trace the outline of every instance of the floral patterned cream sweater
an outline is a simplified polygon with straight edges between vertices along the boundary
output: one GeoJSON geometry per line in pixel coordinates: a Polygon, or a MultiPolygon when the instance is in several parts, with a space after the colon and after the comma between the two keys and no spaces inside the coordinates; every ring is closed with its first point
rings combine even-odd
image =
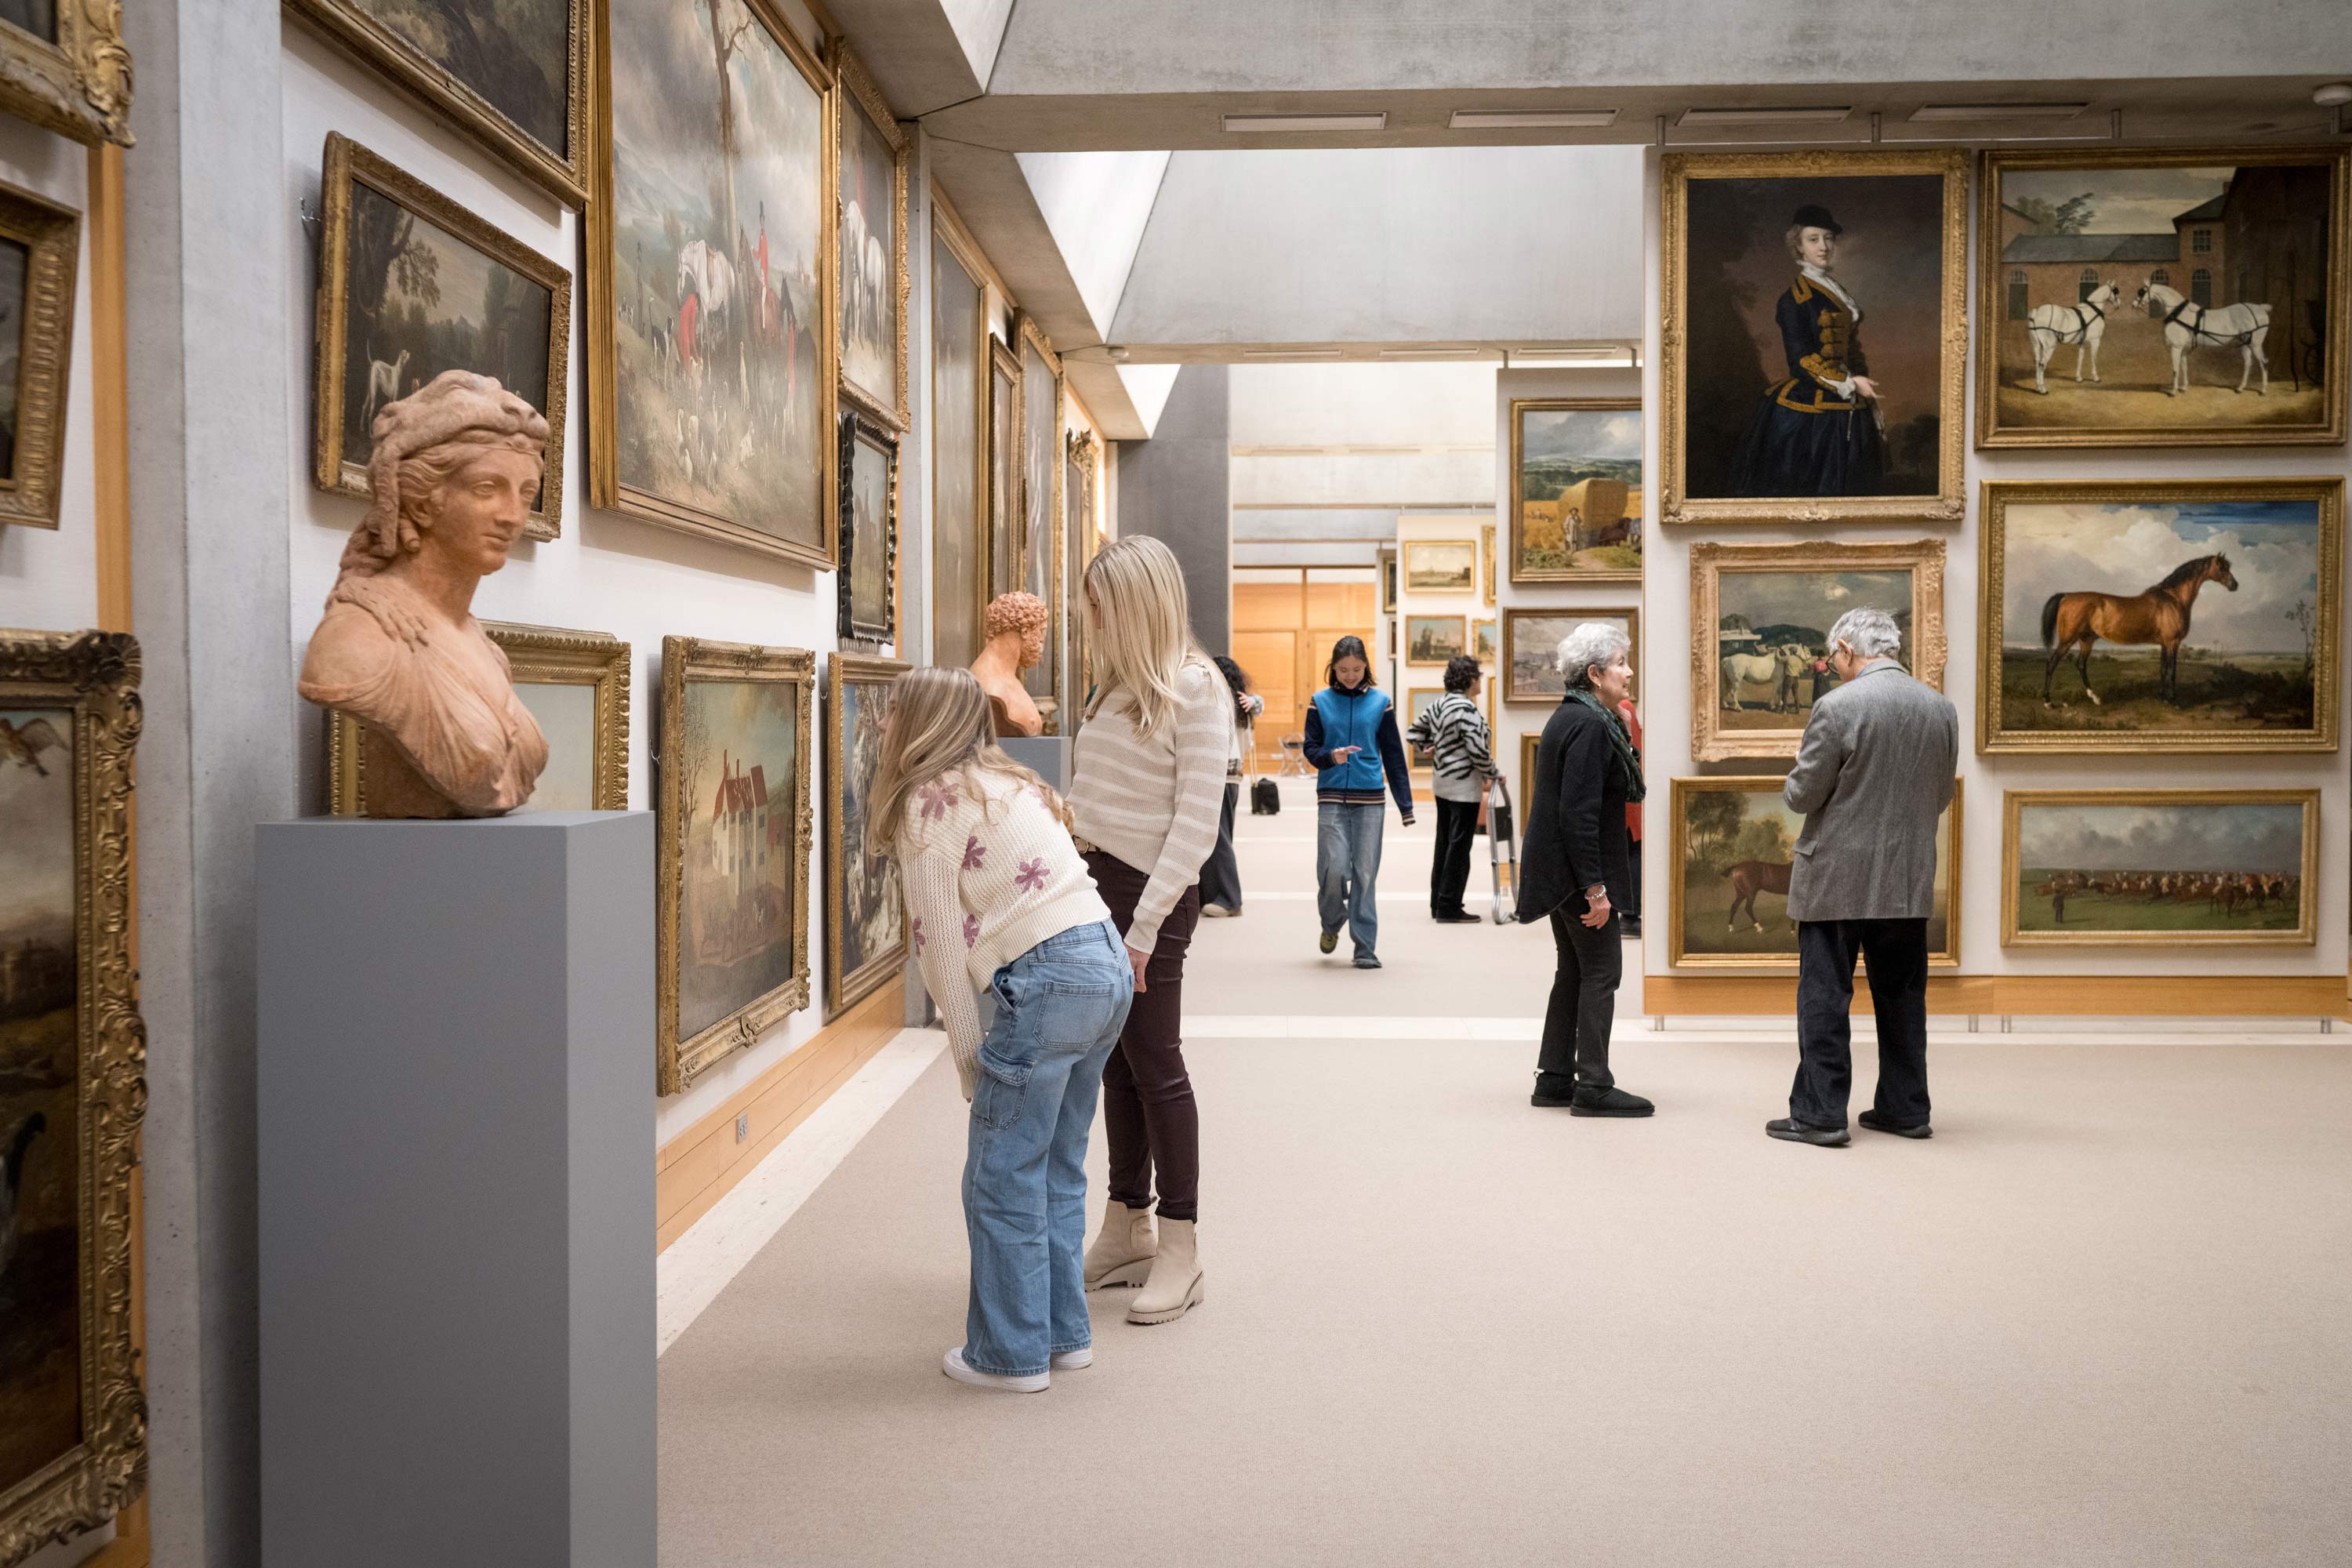
{"type": "Polygon", "coordinates": [[[927,988],[941,1015],[966,1100],[974,1094],[981,1037],[976,992],[992,982],[995,973],[1043,941],[1072,929],[1111,918],[1066,828],[1057,800],[1046,787],[961,769],[916,787],[909,797],[896,847],[909,914],[908,938],[927,988]]]}

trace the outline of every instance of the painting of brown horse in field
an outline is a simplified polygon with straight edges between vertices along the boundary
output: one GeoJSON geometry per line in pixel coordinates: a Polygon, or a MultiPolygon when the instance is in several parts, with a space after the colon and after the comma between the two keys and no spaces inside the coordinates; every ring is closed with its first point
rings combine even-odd
{"type": "Polygon", "coordinates": [[[1785,899],[1789,893],[1791,864],[1748,860],[1733,864],[1722,874],[1730,879],[1734,895],[1728,912],[1727,930],[1736,930],[1743,903],[1754,931],[1760,933],[1765,930],[1756,911],[1755,900],[1759,893],[1770,893],[1785,899]]]}
{"type": "Polygon", "coordinates": [[[2136,595],[2123,596],[2091,590],[2052,594],[2042,609],[2042,635],[2047,656],[2043,698],[2044,707],[2053,706],[2051,685],[2058,666],[2072,650],[2086,695],[2095,705],[2101,700],[2089,682],[2089,658],[2094,642],[2102,637],[2117,644],[2159,646],[2158,696],[2177,701],[2179,649],[2189,632],[2192,605],[2201,585],[2210,580],[2234,593],[2238,586],[2226,555],[2213,554],[2189,560],[2157,584],[2136,595]]]}

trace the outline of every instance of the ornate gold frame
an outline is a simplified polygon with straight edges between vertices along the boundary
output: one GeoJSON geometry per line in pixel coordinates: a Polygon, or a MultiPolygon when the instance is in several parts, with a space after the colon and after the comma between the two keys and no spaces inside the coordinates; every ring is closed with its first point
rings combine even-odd
{"type": "Polygon", "coordinates": [[[1500,660],[1500,630],[1498,621],[1495,616],[1481,617],[1470,617],[1465,651],[1489,668],[1490,672],[1500,660]],[[1479,652],[1478,628],[1482,626],[1489,628],[1488,637],[1491,644],[1491,653],[1482,656],[1479,652]]]}
{"type": "Polygon", "coordinates": [[[1660,450],[1660,521],[1668,525],[1705,523],[1823,523],[1903,521],[1958,523],[1963,520],[1967,350],[1967,254],[1969,155],[1959,149],[1932,149],[1665,154],[1662,160],[1660,450]],[[1685,495],[1685,340],[1687,285],[1687,186],[1691,180],[1875,176],[1939,174],[1943,178],[1938,493],[1935,496],[1691,500],[1685,495]]]}
{"type": "Polygon", "coordinates": [[[1979,706],[1977,749],[1979,753],[2187,752],[2331,752],[2338,749],[2339,608],[2345,480],[2341,477],[2292,479],[2063,481],[1984,481],[1979,486],[1979,706]],[[2002,655],[2007,510],[2011,503],[2209,501],[2309,499],[2318,505],[2313,673],[2315,724],[2311,730],[2273,732],[2254,731],[2103,731],[2010,730],[2002,727],[2002,655]]]}
{"type": "Polygon", "coordinates": [[[982,500],[981,578],[982,644],[985,643],[984,616],[987,605],[999,595],[1021,588],[1021,489],[1022,445],[1025,433],[1023,413],[1024,386],[1018,353],[992,332],[989,333],[981,409],[984,478],[980,493],[982,500]],[[1006,436],[1005,472],[998,473],[996,442],[999,414],[1004,417],[1006,436]],[[1001,544],[1008,550],[1011,581],[998,581],[997,553],[1001,544]]]}
{"type": "MultiPolygon", "coordinates": [[[[627,809],[631,706],[632,646],[606,633],[484,620],[483,631],[507,654],[514,684],[587,685],[594,689],[593,778],[593,810],[627,809]]],[[[366,816],[364,733],[358,722],[338,710],[327,711],[329,810],[334,816],[366,816]]]]}
{"type": "Polygon", "coordinates": [[[2217,946],[2311,946],[2316,943],[2320,791],[2316,789],[2044,789],[2006,790],[2003,794],[2001,946],[2008,947],[2217,946]],[[2020,931],[2018,921],[2021,816],[2026,807],[2038,805],[2290,805],[2302,806],[2303,834],[2297,929],[2292,931],[2245,932],[2117,931],[2093,932],[2020,931]]]}
{"type": "MultiPolygon", "coordinates": [[[[827,446],[835,428],[838,377],[838,313],[833,275],[838,229],[834,181],[838,98],[831,73],[769,0],[740,0],[819,98],[820,215],[816,277],[825,297],[812,314],[815,319],[818,459],[817,529],[820,543],[813,547],[755,529],[742,521],[628,485],[620,477],[617,436],[617,349],[614,280],[614,115],[610,70],[596,71],[595,159],[586,239],[590,504],[823,570],[833,570],[837,563],[837,467],[827,446]]],[[[595,16],[598,58],[609,58],[610,6],[599,5],[595,16]]]]}
{"type": "MultiPolygon", "coordinates": [[[[1050,557],[1039,580],[1045,584],[1049,619],[1047,647],[1055,661],[1050,690],[1039,702],[1046,735],[1062,734],[1062,711],[1067,705],[1069,675],[1064,653],[1066,609],[1063,580],[1066,521],[1063,461],[1049,462],[1050,482],[1045,535],[1050,557]]],[[[1052,449],[1058,455],[1066,452],[1066,379],[1062,363],[1042,327],[1025,310],[1015,312],[1015,341],[1020,353],[1034,348],[1054,379],[1055,393],[1052,449]]],[[[1029,417],[1025,356],[1021,362],[1020,420],[1022,461],[1019,489],[1022,499],[1019,574],[1025,587],[1032,565],[1026,523],[1029,478],[1027,464],[1029,417]]]]}
{"type": "MultiPolygon", "coordinates": [[[[1773,956],[1690,953],[1685,944],[1683,868],[1689,863],[1686,800],[1690,793],[1752,793],[1763,787],[1777,788],[1783,782],[1780,775],[1732,775],[1677,776],[1671,779],[1668,817],[1667,961],[1669,968],[1736,970],[1750,973],[1797,973],[1799,955],[1773,956]]],[[[1965,779],[1956,777],[1953,798],[1943,817],[1950,845],[1945,868],[1944,916],[1947,925],[1946,946],[1928,954],[1930,968],[1957,970],[1961,963],[1965,779]]]]}
{"type": "MultiPolygon", "coordinates": [[[[1640,397],[1570,398],[1514,399],[1509,404],[1510,468],[1508,496],[1508,537],[1512,558],[1508,576],[1513,583],[1641,583],[1643,569],[1584,572],[1570,570],[1522,571],[1523,531],[1522,465],[1524,415],[1530,411],[1643,411],[1640,397]]],[[[1494,597],[1490,565],[1487,589],[1489,600],[1494,597]]],[[[1491,549],[1494,531],[1488,529],[1488,542],[1491,549]]],[[[1644,505],[1648,500],[1644,485],[1644,505]]]]}
{"type": "Polygon", "coordinates": [[[0,523],[50,529],[58,525],[80,225],[80,215],[26,190],[0,183],[0,236],[27,247],[25,307],[20,333],[14,476],[0,476],[0,523]]]}
{"type": "Polygon", "coordinates": [[[525,537],[542,542],[560,536],[562,503],[572,275],[560,265],[520,242],[367,148],[336,132],[328,133],[323,156],[319,282],[315,298],[316,349],[313,366],[313,483],[328,493],[365,500],[373,493],[366,468],[342,461],[343,381],[349,356],[345,320],[349,300],[349,252],[352,184],[363,184],[498,263],[549,289],[548,380],[544,414],[550,428],[539,509],[526,523],[525,537]]]}
{"type": "Polygon", "coordinates": [[[1450,661],[1450,658],[1433,660],[1412,658],[1412,623],[1418,620],[1452,621],[1461,628],[1460,645],[1465,653],[1470,647],[1470,618],[1465,615],[1423,614],[1416,613],[1404,616],[1405,630],[1403,637],[1404,661],[1408,668],[1444,668],[1450,661]]]}
{"type": "Polygon", "coordinates": [[[1397,612],[1401,591],[1401,573],[1400,552],[1395,544],[1379,547],[1377,553],[1377,562],[1380,572],[1381,613],[1392,616],[1397,612]]]}
{"type": "Polygon", "coordinates": [[[1534,779],[1542,731],[1538,728],[1521,731],[1519,767],[1520,795],[1515,802],[1517,830],[1523,843],[1532,808],[1534,779]]]}
{"type": "Polygon", "coordinates": [[[1068,433],[1065,444],[1066,485],[1064,505],[1067,528],[1074,531],[1065,543],[1064,595],[1067,608],[1069,671],[1066,688],[1070,699],[1066,732],[1076,734],[1090,689],[1091,672],[1084,596],[1084,576],[1100,542],[1095,528],[1097,474],[1102,446],[1091,429],[1068,433]],[[1073,476],[1077,480],[1074,489],[1068,482],[1073,476]]]}
{"type": "Polygon", "coordinates": [[[807,650],[721,642],[672,635],[664,637],[658,764],[656,867],[656,1093],[666,1096],[680,1092],[731,1052],[755,1043],[763,1031],[811,1002],[808,931],[808,886],[813,828],[811,791],[814,654],[807,650]],[[769,681],[797,689],[792,852],[793,979],[688,1038],[679,1037],[679,975],[684,858],[690,805],[683,797],[682,721],[686,685],[689,681],[769,681]]]}
{"type": "Polygon", "coordinates": [[[1979,449],[2041,447],[2221,447],[2336,445],[2346,441],[2347,424],[2347,353],[2352,348],[2352,149],[2343,145],[2255,146],[1993,150],[1982,152],[1978,192],[1976,398],[1975,446],[1979,449]],[[2325,419],[2319,426],[2253,426],[2237,430],[2208,426],[2002,426],[1999,416],[2000,326],[2005,319],[2002,290],[2002,176],[2010,170],[2275,166],[2313,163],[2331,167],[2328,272],[2322,297],[2334,306],[2322,352],[2326,380],[2322,392],[2325,419]]]}
{"type": "Polygon", "coordinates": [[[1402,542],[1402,592],[1408,594],[1441,593],[1475,593],[1478,586],[1477,559],[1478,542],[1475,539],[1458,540],[1410,540],[1402,542]],[[1412,583],[1414,552],[1436,547],[1456,548],[1469,551],[1473,557],[1470,581],[1456,587],[1415,587],[1412,583]]]}
{"type": "Polygon", "coordinates": [[[1507,705],[1554,705],[1561,699],[1554,693],[1520,694],[1514,689],[1513,680],[1518,638],[1517,625],[1523,619],[1535,616],[1622,616],[1627,622],[1630,647],[1628,659],[1635,673],[1634,692],[1638,703],[1641,692],[1642,608],[1637,605],[1507,606],[1501,611],[1502,623],[1497,648],[1497,672],[1501,678],[1502,701],[1507,705]]]}
{"type": "Polygon", "coordinates": [[[1696,542],[1691,546],[1693,757],[1701,763],[1737,758],[1795,758],[1802,731],[1733,731],[1718,729],[1717,721],[1720,661],[1717,647],[1721,574],[1726,572],[1787,574],[1790,573],[1908,570],[1912,575],[1912,675],[1940,691],[1948,651],[1943,612],[1946,542],[1937,538],[1909,542],[1766,543],[1696,542]]]}
{"type": "Polygon", "coordinates": [[[839,524],[841,563],[836,574],[838,606],[836,634],[842,639],[867,639],[880,645],[896,637],[899,521],[898,501],[900,444],[898,436],[886,427],[878,418],[861,408],[844,410],[840,424],[839,524]],[[852,561],[856,545],[853,492],[855,454],[859,444],[869,445],[883,455],[888,471],[881,525],[887,588],[881,621],[864,624],[856,620],[852,586],[852,561]]]}
{"type": "Polygon", "coordinates": [[[134,752],[142,724],[140,645],[127,633],[0,630],[0,705],[69,709],[73,751],[79,1186],[81,1443],[0,1494],[0,1563],[16,1563],[44,1544],[97,1527],[141,1494],[146,1484],[148,1415],[133,1338],[133,1182],[146,1099],[146,1039],[131,951],[131,798],[134,752]]]}
{"type": "Polygon", "coordinates": [[[1481,527],[1481,590],[1483,603],[1490,607],[1496,603],[1496,557],[1497,535],[1496,525],[1489,523],[1481,527]]]}
{"type": "Polygon", "coordinates": [[[132,61],[121,34],[121,0],[59,0],[56,7],[57,43],[51,44],[23,29],[0,25],[0,111],[89,144],[108,142],[129,148],[134,142],[129,121],[132,92],[132,61]]]}
{"type": "Polygon", "coordinates": [[[844,685],[886,685],[912,667],[905,661],[836,652],[826,660],[824,713],[824,761],[825,904],[824,1021],[829,1023],[900,973],[907,954],[903,907],[901,940],[895,947],[872,957],[854,974],[842,973],[842,934],[845,927],[845,875],[848,860],[844,842],[840,792],[848,776],[843,749],[844,685]]]}
{"type": "MultiPolygon", "coordinates": [[[[991,442],[990,416],[992,335],[990,331],[987,295],[989,270],[933,185],[929,231],[934,251],[928,258],[933,288],[929,311],[938,310],[937,249],[944,248],[973,285],[978,340],[972,346],[975,372],[974,400],[974,559],[969,593],[971,598],[976,654],[982,633],[990,573],[991,442]]],[[[939,466],[934,462],[927,464],[931,473],[933,647],[930,651],[938,655],[936,607],[953,589],[939,560],[939,466]]],[[[938,354],[927,351],[926,363],[936,379],[938,354]]],[[[931,454],[937,456],[937,436],[931,437],[931,454]]]]}
{"type": "Polygon", "coordinates": [[[592,133],[592,10],[597,0],[568,0],[565,135],[569,155],[551,147],[522,129],[470,86],[416,52],[409,43],[352,0],[283,0],[284,9],[333,44],[409,94],[570,207],[578,210],[587,205],[592,133]]]}
{"type": "Polygon", "coordinates": [[[850,115],[863,112],[895,153],[891,247],[897,339],[893,392],[887,394],[857,384],[843,367],[838,377],[841,392],[884,425],[901,434],[911,428],[909,371],[909,188],[913,154],[913,142],[900,131],[888,104],[843,37],[835,37],[831,50],[833,68],[840,89],[834,137],[832,185],[835,205],[833,263],[836,344],[842,340],[838,320],[842,308],[839,272],[840,183],[841,150],[849,134],[850,115]]]}

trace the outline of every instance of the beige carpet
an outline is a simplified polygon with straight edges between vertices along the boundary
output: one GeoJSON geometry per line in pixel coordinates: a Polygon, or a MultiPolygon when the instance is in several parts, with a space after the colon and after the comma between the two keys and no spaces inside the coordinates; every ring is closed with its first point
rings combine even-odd
{"type": "MultiPolygon", "coordinates": [[[[2351,1535],[2352,1060],[2341,1047],[1953,1044],[1933,1057],[1937,1137],[1819,1151],[1765,1140],[1792,1065],[1786,1046],[1620,1034],[1620,1077],[1663,1106],[1650,1122],[1601,1123],[1528,1108],[1525,1044],[1353,1038],[1342,1024],[1327,1038],[1198,1041],[1189,1049],[1203,1108],[1205,1305],[1174,1326],[1126,1325],[1124,1291],[1097,1296],[1097,1363],[1035,1396],[992,1395],[949,1383],[936,1362],[961,1336],[965,1258],[956,1195],[965,1112],[944,1059],[923,1078],[662,1361],[661,1562],[680,1567],[801,1563],[1476,1564],[2342,1564],[2351,1535]]],[[[1548,954],[1530,931],[1432,930],[1407,902],[1381,944],[1391,968],[1363,975],[1314,959],[1311,907],[1267,900],[1203,935],[1243,1012],[1531,1016],[1548,954]]]]}

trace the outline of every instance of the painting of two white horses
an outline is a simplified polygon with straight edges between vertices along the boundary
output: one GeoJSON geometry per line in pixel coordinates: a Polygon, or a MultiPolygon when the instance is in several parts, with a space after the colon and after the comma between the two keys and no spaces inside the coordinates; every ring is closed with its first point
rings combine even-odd
{"type": "Polygon", "coordinates": [[[613,279],[616,454],[620,486],[665,504],[813,551],[827,539],[826,479],[835,454],[824,423],[832,371],[825,359],[824,100],[810,77],[742,0],[652,0],[613,10],[613,279]]]}

